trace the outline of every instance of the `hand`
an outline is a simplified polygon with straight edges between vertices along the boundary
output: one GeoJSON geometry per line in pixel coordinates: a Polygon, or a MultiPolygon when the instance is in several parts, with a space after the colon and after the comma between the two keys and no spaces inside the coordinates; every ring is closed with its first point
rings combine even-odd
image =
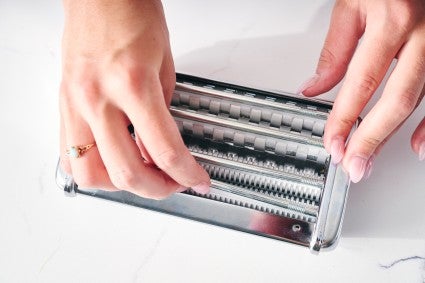
{"type": "MultiPolygon", "coordinates": [[[[301,87],[301,92],[306,96],[314,96],[327,91],[334,87],[346,74],[346,78],[338,94],[325,129],[324,144],[337,163],[341,161],[344,167],[349,173],[352,181],[357,182],[370,174],[374,158],[382,146],[410,115],[421,101],[425,93],[425,2],[421,0],[407,0],[403,1],[389,0],[338,0],[335,4],[327,37],[319,61],[315,75],[301,87]],[[345,142],[355,121],[374,93],[383,79],[394,58],[399,59],[386,84],[382,96],[354,133],[346,147],[345,142]],[[363,36],[362,41],[356,50],[358,41],[363,36]]],[[[419,154],[421,160],[425,159],[425,118],[412,136],[412,149],[419,154]]]]}
{"type": "Polygon", "coordinates": [[[174,121],[168,110],[175,84],[175,74],[165,19],[160,1],[150,0],[142,1],[64,0],[66,22],[63,37],[63,74],[60,97],[61,125],[61,165],[67,172],[72,174],[76,182],[82,187],[125,190],[149,198],[163,198],[175,192],[191,187],[199,192],[204,193],[208,191],[210,182],[208,174],[198,165],[185,146],[174,121]],[[90,144],[94,142],[97,144],[78,158],[67,157],[65,153],[71,146],[90,144]],[[135,127],[137,144],[131,137],[127,128],[130,123],[135,127]]]}

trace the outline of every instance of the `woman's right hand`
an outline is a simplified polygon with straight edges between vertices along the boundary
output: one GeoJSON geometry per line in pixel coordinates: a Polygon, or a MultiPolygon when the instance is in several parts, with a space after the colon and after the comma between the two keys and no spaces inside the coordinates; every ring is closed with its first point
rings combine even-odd
{"type": "MultiPolygon", "coordinates": [[[[345,79],[338,94],[326,125],[324,137],[324,146],[332,156],[334,162],[341,163],[348,172],[352,181],[357,182],[370,175],[375,157],[387,141],[398,129],[422,101],[425,95],[425,2],[421,0],[338,0],[335,4],[328,33],[315,74],[300,90],[305,96],[314,96],[332,89],[345,75],[345,79]],[[398,60],[385,83],[385,87],[379,100],[367,114],[346,145],[346,141],[357,118],[369,102],[384,78],[394,58],[398,60]]],[[[419,156],[420,161],[425,159],[425,117],[413,135],[411,141],[412,148],[419,156]]]]}
{"type": "Polygon", "coordinates": [[[144,197],[159,199],[190,187],[201,193],[208,193],[210,182],[208,174],[198,165],[185,146],[175,123],[168,109],[175,84],[175,72],[169,43],[168,32],[160,1],[151,0],[141,1],[133,0],[124,2],[100,0],[84,1],[65,0],[65,26],[63,38],[63,74],[60,95],[61,129],[61,167],[72,175],[79,186],[115,190],[126,190],[144,197]],[[72,146],[79,146],[93,143],[97,144],[78,158],[67,156],[66,151],[72,146]],[[130,123],[134,126],[137,144],[132,138],[127,128],[130,123]]]}

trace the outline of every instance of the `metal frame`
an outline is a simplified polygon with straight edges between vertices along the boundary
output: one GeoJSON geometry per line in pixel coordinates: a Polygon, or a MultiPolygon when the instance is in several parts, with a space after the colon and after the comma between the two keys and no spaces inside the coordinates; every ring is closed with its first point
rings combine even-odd
{"type": "MultiPolygon", "coordinates": [[[[318,214],[315,223],[277,215],[269,212],[283,208],[274,206],[273,202],[267,204],[267,211],[261,211],[241,206],[199,197],[195,194],[177,193],[164,200],[153,200],[140,197],[125,191],[111,192],[95,189],[79,188],[71,176],[66,174],[58,165],[56,173],[56,181],[59,187],[69,196],[74,196],[78,194],[94,197],[152,210],[207,223],[296,244],[310,248],[313,253],[334,247],[339,239],[345,207],[349,185],[349,179],[348,175],[341,166],[337,166],[328,160],[325,184],[320,201],[318,214]]],[[[183,82],[190,82],[214,85],[231,90],[235,89],[257,94],[263,97],[272,96],[278,99],[287,99],[314,105],[316,108],[331,109],[332,104],[315,100],[295,98],[287,94],[267,92],[199,78],[178,74],[176,89],[186,90],[190,89],[202,94],[205,90],[196,85],[189,85],[183,82]]],[[[214,183],[210,191],[218,197],[224,197],[235,193],[234,188],[223,189],[220,183],[214,183]]],[[[271,107],[281,107],[272,101],[268,101],[271,107]]],[[[322,115],[326,120],[326,115],[312,111],[310,115],[322,115]]],[[[211,91],[214,95],[223,96],[222,92],[211,91]]],[[[254,201],[261,202],[265,199],[258,198],[254,201]]],[[[235,96],[235,94],[229,92],[229,96],[235,96]]],[[[251,98],[247,96],[248,103],[251,98]]],[[[240,194],[241,198],[246,197],[240,194]]]]}

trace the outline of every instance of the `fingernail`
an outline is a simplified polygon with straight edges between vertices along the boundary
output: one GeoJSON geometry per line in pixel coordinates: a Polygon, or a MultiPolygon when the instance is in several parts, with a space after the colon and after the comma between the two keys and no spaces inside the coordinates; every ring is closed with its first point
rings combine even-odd
{"type": "Polygon", "coordinates": [[[368,179],[370,176],[373,170],[373,166],[376,156],[374,153],[369,159],[367,163],[364,176],[365,176],[364,179],[368,179]]]}
{"type": "Polygon", "coordinates": [[[425,142],[422,142],[419,147],[419,160],[421,161],[425,160],[425,142]]]}
{"type": "Polygon", "coordinates": [[[210,189],[210,185],[209,184],[205,182],[201,182],[201,183],[197,185],[192,187],[192,189],[199,193],[204,194],[205,194],[209,193],[210,189]]]}
{"type": "Polygon", "coordinates": [[[345,145],[344,140],[342,137],[336,137],[338,138],[334,138],[331,142],[331,148],[330,153],[332,157],[332,163],[337,164],[342,160],[344,153],[344,149],[345,145]]]}
{"type": "Polygon", "coordinates": [[[303,94],[304,91],[309,88],[316,84],[320,78],[320,76],[319,74],[315,74],[303,83],[298,89],[296,93],[299,94],[303,94]]]}
{"type": "Polygon", "coordinates": [[[188,188],[184,186],[179,186],[181,187],[177,188],[176,192],[178,192],[178,193],[186,191],[188,188]]]}
{"type": "Polygon", "coordinates": [[[351,158],[349,166],[349,175],[352,182],[356,183],[360,181],[363,177],[365,174],[366,169],[368,161],[367,159],[357,156],[355,156],[351,158]]]}

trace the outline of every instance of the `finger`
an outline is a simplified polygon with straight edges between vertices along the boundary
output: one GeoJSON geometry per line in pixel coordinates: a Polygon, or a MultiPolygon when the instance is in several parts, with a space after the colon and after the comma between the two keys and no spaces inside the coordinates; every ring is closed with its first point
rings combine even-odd
{"type": "MultiPolygon", "coordinates": [[[[414,132],[411,139],[411,145],[413,150],[418,154],[419,158],[420,162],[421,161],[425,160],[425,116],[424,118],[420,123],[414,132]]],[[[416,106],[418,107],[420,103],[423,99],[425,96],[425,86],[424,86],[420,97],[416,106]]]]}
{"type": "Polygon", "coordinates": [[[394,57],[402,45],[402,41],[388,36],[388,31],[381,25],[377,28],[373,28],[366,30],[363,41],[357,50],[353,58],[347,73],[346,79],[337,97],[325,127],[324,142],[326,149],[340,161],[344,154],[344,143],[359,115],[381,82],[394,57]],[[371,64],[370,58],[375,58],[371,64]]]}
{"type": "MultiPolygon", "coordinates": [[[[72,174],[75,181],[80,187],[87,188],[101,188],[107,190],[117,190],[111,182],[99,154],[97,146],[94,146],[81,156],[77,158],[67,157],[71,166],[72,174]]],[[[73,111],[71,107],[70,107],[61,102],[61,110],[63,117],[63,122],[65,130],[65,135],[66,143],[65,147],[69,149],[72,146],[80,146],[94,143],[95,141],[94,137],[86,121],[79,115],[73,111]]]]}
{"type": "MultiPolygon", "coordinates": [[[[160,72],[160,79],[167,107],[169,107],[171,103],[172,95],[173,97],[176,81],[176,77],[173,59],[171,53],[167,53],[163,61],[160,72]]],[[[135,132],[135,139],[136,143],[139,148],[140,152],[141,152],[146,164],[152,165],[154,163],[150,155],[143,144],[137,132],[135,132]]]]}
{"type": "Polygon", "coordinates": [[[135,129],[139,133],[143,143],[156,165],[182,186],[191,187],[201,193],[205,193],[209,191],[210,180],[208,175],[195,160],[184,144],[177,127],[166,105],[158,77],[156,80],[146,80],[151,83],[132,90],[134,93],[130,102],[127,106],[127,114],[133,122],[135,129]],[[143,99],[139,98],[143,94],[143,99]]]}
{"type": "Polygon", "coordinates": [[[145,166],[139,150],[127,129],[127,120],[124,115],[114,105],[104,106],[103,111],[97,111],[96,117],[92,117],[91,122],[93,132],[96,137],[97,144],[102,158],[112,182],[117,188],[131,192],[144,197],[158,199],[166,197],[178,190],[180,186],[164,173],[150,166],[145,166]]]}
{"type": "Polygon", "coordinates": [[[364,179],[368,179],[372,173],[374,164],[376,158],[380,153],[382,149],[385,145],[391,138],[399,129],[404,123],[404,121],[399,125],[398,125],[396,129],[391,132],[383,141],[379,144],[366,163],[366,167],[364,175],[364,179]]]}
{"type": "Polygon", "coordinates": [[[425,160],[425,116],[418,126],[412,136],[411,143],[412,149],[418,154],[419,158],[420,162],[421,161],[425,160]]]}
{"type": "Polygon", "coordinates": [[[336,1],[333,11],[327,36],[321,53],[316,71],[316,75],[305,82],[300,88],[299,92],[306,96],[314,96],[332,89],[343,77],[357,45],[359,39],[363,33],[364,27],[364,21],[359,17],[361,16],[356,7],[352,7],[356,1],[336,1]]]}
{"type": "Polygon", "coordinates": [[[176,81],[176,77],[173,59],[171,55],[171,53],[167,53],[165,56],[160,72],[160,80],[162,87],[167,107],[169,107],[171,103],[172,96],[174,92],[176,81]]]}
{"type": "Polygon", "coordinates": [[[138,135],[136,131],[135,136],[135,140],[138,147],[146,164],[154,164],[154,163],[149,153],[146,149],[141,140],[139,135],[138,135]]]}
{"type": "MultiPolygon", "coordinates": [[[[407,118],[400,124],[380,143],[372,154],[367,163],[364,175],[364,179],[368,179],[370,176],[373,170],[373,166],[376,158],[380,153],[382,149],[385,145],[392,137],[401,127],[407,119],[407,118]]],[[[425,94],[425,87],[422,87],[422,92],[418,101],[415,108],[417,107],[424,96],[425,94]]]]}
{"type": "MultiPolygon", "coordinates": [[[[134,127],[131,123],[129,119],[125,116],[126,117],[125,122],[126,125],[128,125],[127,128],[128,131],[136,143],[136,144],[138,147],[142,157],[145,164],[149,164],[155,166],[152,159],[147,151],[144,146],[141,140],[139,135],[134,131],[134,127]]],[[[120,115],[125,115],[122,113],[120,113],[120,115]]]]}
{"type": "Polygon", "coordinates": [[[422,91],[425,81],[425,45],[421,37],[416,37],[407,42],[400,54],[400,58],[387,83],[381,98],[365,118],[350,140],[347,147],[343,162],[344,167],[349,171],[350,177],[354,183],[361,180],[364,174],[366,161],[376,149],[412,112],[416,106],[422,91]]]}

